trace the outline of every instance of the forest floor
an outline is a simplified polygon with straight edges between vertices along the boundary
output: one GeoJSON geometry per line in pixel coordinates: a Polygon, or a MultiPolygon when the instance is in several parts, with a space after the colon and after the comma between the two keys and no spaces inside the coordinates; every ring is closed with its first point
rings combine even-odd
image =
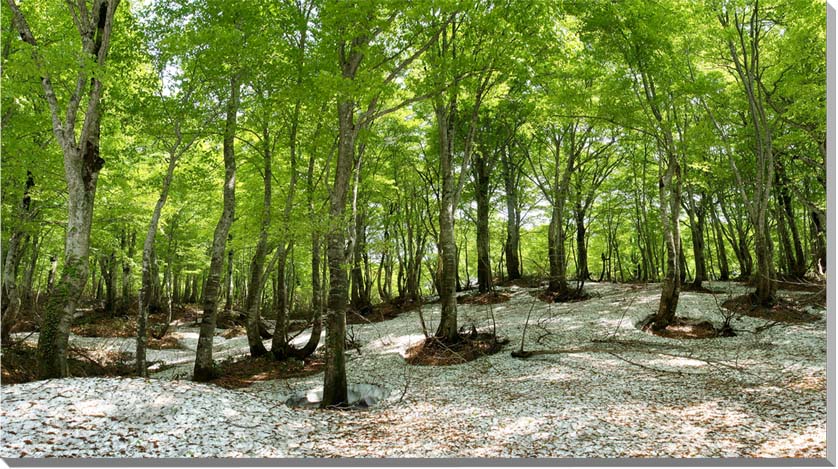
{"type": "MultiPolygon", "coordinates": [[[[510,341],[500,353],[450,366],[408,366],[406,352],[424,339],[417,309],[385,321],[348,326],[359,348],[348,350],[348,382],[375,384],[387,390],[387,398],[365,410],[292,409],[284,404],[287,398],[319,388],[323,374],[315,369],[286,379],[254,380],[249,387],[234,389],[188,381],[198,332],[187,325],[176,328],[180,349],[149,350],[149,360],[161,364],[152,379],[122,378],[72,378],[2,386],[1,457],[186,457],[795,457],[822,458],[826,456],[826,313],[822,307],[800,305],[813,319],[805,322],[778,322],[741,315],[731,322],[737,336],[696,339],[658,337],[641,331],[635,325],[657,308],[660,285],[586,284],[590,300],[554,305],[535,298],[535,289],[516,287],[500,289],[510,300],[499,304],[461,304],[459,324],[485,332],[493,330],[510,341]],[[524,351],[543,352],[522,360],[509,355],[521,347],[521,336],[527,322],[524,351]]],[[[684,292],[679,303],[678,316],[722,324],[718,305],[749,290],[739,283],[710,283],[716,293],[684,292]]],[[[70,343],[79,348],[132,353],[134,339],[73,337],[70,343]]],[[[220,330],[215,343],[215,359],[247,354],[245,337],[226,338],[220,330]]],[[[438,322],[439,304],[427,304],[421,310],[427,325],[438,322]]],[[[805,292],[780,291],[785,298],[804,299],[805,292]]],[[[308,332],[295,338],[298,345],[307,341],[308,332]]]]}

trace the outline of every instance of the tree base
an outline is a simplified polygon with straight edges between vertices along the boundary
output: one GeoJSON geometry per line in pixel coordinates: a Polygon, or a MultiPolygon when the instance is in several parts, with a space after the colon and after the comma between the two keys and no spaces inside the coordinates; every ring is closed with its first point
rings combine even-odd
{"type": "Polygon", "coordinates": [[[431,337],[419,344],[408,349],[405,358],[408,363],[413,365],[442,366],[460,364],[475,360],[481,357],[494,354],[501,351],[505,345],[509,343],[509,339],[499,338],[493,334],[484,332],[480,333],[473,329],[471,333],[465,334],[458,334],[456,338],[451,340],[435,337],[431,337]]]}

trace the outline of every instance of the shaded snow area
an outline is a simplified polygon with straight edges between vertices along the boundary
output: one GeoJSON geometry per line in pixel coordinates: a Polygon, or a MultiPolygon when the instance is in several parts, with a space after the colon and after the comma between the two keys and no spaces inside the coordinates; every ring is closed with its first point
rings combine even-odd
{"type": "MultiPolygon", "coordinates": [[[[403,359],[407,349],[424,338],[416,310],[385,322],[348,327],[360,349],[348,351],[348,382],[383,387],[382,399],[368,409],[347,411],[288,408],[284,403],[295,396],[317,395],[323,373],[303,378],[257,382],[245,390],[236,391],[170,379],[179,373],[160,374],[157,379],[64,379],[2,387],[2,456],[51,456],[454,457],[826,457],[826,312],[812,309],[821,319],[812,323],[767,325],[765,320],[743,317],[733,321],[737,337],[696,340],[662,338],[641,332],[634,325],[657,308],[660,285],[633,286],[592,283],[586,286],[593,299],[576,303],[548,305],[534,298],[530,289],[510,288],[511,301],[496,305],[459,305],[459,324],[490,332],[494,320],[499,334],[512,340],[501,353],[464,364],[442,367],[408,366],[403,359]],[[548,350],[560,353],[535,355],[527,359],[512,358],[509,353],[517,349],[529,314],[525,351],[548,350]]],[[[711,283],[724,294],[682,293],[678,315],[721,323],[717,303],[748,290],[734,283],[711,283]]],[[[433,329],[439,317],[439,304],[423,307],[424,321],[433,329]]]]}
{"type": "Polygon", "coordinates": [[[3,457],[27,456],[74,457],[82,456],[105,457],[186,457],[195,456],[218,457],[285,457],[289,456],[286,443],[290,435],[307,434],[308,424],[285,406],[253,394],[210,386],[177,381],[109,378],[74,378],[42,381],[3,388],[3,457]]]}

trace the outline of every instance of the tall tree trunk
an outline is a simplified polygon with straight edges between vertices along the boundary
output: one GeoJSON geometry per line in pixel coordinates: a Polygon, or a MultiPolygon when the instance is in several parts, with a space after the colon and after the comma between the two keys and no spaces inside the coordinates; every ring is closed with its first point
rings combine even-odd
{"type": "Polygon", "coordinates": [[[473,169],[475,196],[477,207],[476,232],[477,242],[477,271],[478,289],[481,294],[491,291],[493,286],[490,252],[489,216],[490,206],[490,165],[486,155],[478,153],[474,160],[473,169]]]}
{"type": "Polygon", "coordinates": [[[230,96],[227,104],[226,121],[224,136],[223,149],[225,172],[225,180],[223,194],[223,211],[215,230],[212,248],[209,274],[203,294],[203,311],[196,353],[196,358],[193,376],[194,381],[206,381],[215,377],[215,371],[213,367],[212,350],[213,341],[216,325],[216,318],[221,277],[224,261],[224,253],[230,228],[234,219],[235,205],[235,191],[236,173],[235,150],[234,146],[237,126],[237,114],[239,106],[240,78],[238,74],[234,74],[230,80],[230,96]]]}
{"type": "Polygon", "coordinates": [[[277,249],[276,292],[275,291],[276,324],[272,339],[271,352],[275,360],[281,360],[285,359],[289,356],[288,331],[288,306],[287,301],[288,297],[287,280],[287,264],[288,250],[286,245],[281,243],[277,249]]]}
{"type": "Polygon", "coordinates": [[[147,377],[146,351],[148,312],[148,296],[153,287],[152,270],[152,257],[156,235],[162,210],[167,200],[169,190],[179,155],[176,143],[175,150],[169,152],[169,162],[159,197],[155,205],[143,244],[142,259],[141,285],[138,297],[138,320],[136,350],[136,371],[139,376],[147,377]]]}
{"type": "Polygon", "coordinates": [[[577,267],[576,277],[577,281],[583,281],[590,278],[590,273],[588,267],[588,252],[586,238],[585,211],[582,209],[581,203],[577,203],[574,213],[575,218],[576,230],[577,267]]]}
{"type": "Polygon", "coordinates": [[[268,249],[268,234],[271,224],[272,178],[272,146],[268,127],[266,123],[262,129],[263,159],[263,195],[262,216],[258,242],[250,266],[250,285],[245,304],[247,337],[251,357],[256,358],[267,354],[267,350],[262,342],[260,331],[260,317],[259,312],[261,305],[261,300],[267,274],[264,265],[268,249]]]}
{"type": "Polygon", "coordinates": [[[688,214],[695,268],[695,273],[692,287],[698,289],[702,288],[703,281],[707,280],[707,271],[705,255],[705,248],[704,235],[706,226],[706,222],[708,199],[706,195],[701,193],[697,202],[690,197],[687,201],[687,205],[686,209],[688,214]]]}
{"type": "Polygon", "coordinates": [[[109,256],[100,258],[101,268],[105,286],[105,311],[115,315],[116,303],[116,284],[117,280],[116,273],[116,261],[114,251],[109,256]]]}
{"type": "MultiPolygon", "coordinates": [[[[88,274],[89,239],[98,175],[105,162],[99,155],[99,137],[101,118],[99,106],[104,87],[99,75],[91,77],[87,64],[79,68],[76,83],[76,92],[66,105],[66,121],[62,122],[61,112],[49,73],[42,66],[43,62],[36,39],[14,0],[7,0],[13,14],[13,23],[23,40],[33,47],[33,57],[41,75],[41,81],[51,113],[53,132],[62,149],[64,160],[65,177],[68,187],[68,218],[65,242],[65,259],[61,276],[45,305],[38,343],[38,376],[43,379],[69,376],[67,349],[70,325],[80,296],[84,289],[88,274]],[[76,118],[83,94],[87,94],[87,105],[80,134],[76,136],[76,118]]],[[[120,0],[95,0],[90,12],[86,2],[80,4],[81,18],[76,25],[81,36],[89,40],[82,41],[83,56],[104,68],[109,48],[115,10],[120,0]]]]}
{"type": "MultiPolygon", "coordinates": [[[[731,148],[727,152],[742,198],[746,203],[751,223],[754,229],[754,244],[757,260],[756,289],[753,295],[754,302],[764,306],[772,306],[775,299],[776,285],[773,258],[773,250],[767,218],[775,175],[775,157],[773,147],[773,125],[764,109],[761,76],[762,71],[758,69],[761,41],[764,30],[753,26],[762,22],[759,2],[754,2],[750,7],[750,14],[738,10],[718,12],[718,18],[722,26],[728,33],[726,40],[735,72],[748,103],[748,114],[754,137],[754,159],[753,190],[750,196],[746,190],[745,179],[735,163],[731,148]]],[[[720,132],[725,132],[714,118],[714,123],[720,132]]]]}
{"type": "MultiPolygon", "coordinates": [[[[353,117],[354,103],[349,100],[343,100],[338,104],[339,132],[338,152],[333,189],[331,193],[329,217],[332,222],[327,238],[327,252],[329,271],[329,285],[328,308],[326,318],[326,359],[322,407],[344,405],[348,403],[345,353],[346,309],[348,302],[348,281],[345,263],[345,230],[343,220],[354,158],[356,128],[353,117]]],[[[360,52],[354,50],[348,59],[343,61],[344,77],[352,79],[362,56],[360,52]]]]}
{"type": "Polygon", "coordinates": [[[35,185],[34,178],[31,172],[27,171],[27,176],[24,186],[23,196],[18,211],[19,215],[18,219],[19,223],[12,232],[7,246],[3,265],[2,292],[2,320],[0,320],[0,328],[2,335],[0,341],[4,344],[9,342],[11,327],[15,322],[21,308],[21,301],[19,287],[17,283],[17,275],[18,267],[24,251],[23,246],[27,237],[26,231],[27,225],[31,218],[32,210],[30,191],[35,185]]]}
{"type": "Polygon", "coordinates": [[[677,156],[672,149],[671,138],[667,141],[668,157],[667,166],[660,179],[660,211],[666,250],[666,268],[658,310],[653,319],[652,327],[656,330],[665,329],[674,319],[678,304],[681,284],[679,262],[681,242],[679,225],[681,182],[680,167],[677,156]]]}
{"type": "MultiPolygon", "coordinates": [[[[224,310],[225,314],[230,314],[232,310],[234,287],[234,249],[230,248],[228,251],[226,267],[227,265],[225,280],[225,303],[224,310]]],[[[228,242],[231,241],[232,236],[229,236],[228,242]]]]}
{"type": "Polygon", "coordinates": [[[827,264],[826,225],[827,219],[825,211],[819,210],[811,210],[810,214],[812,222],[811,229],[813,237],[815,240],[815,248],[813,254],[813,265],[816,272],[827,272],[827,264]]]}
{"type": "Polygon", "coordinates": [[[458,339],[456,294],[457,284],[457,251],[454,232],[455,187],[453,144],[451,138],[454,132],[453,117],[455,113],[451,110],[453,106],[442,105],[438,103],[436,107],[436,112],[439,140],[441,191],[439,221],[439,244],[441,268],[441,273],[439,279],[439,288],[441,308],[440,322],[435,335],[446,342],[454,342],[458,339]]]}
{"type": "Polygon", "coordinates": [[[723,235],[721,231],[720,222],[717,214],[715,210],[711,210],[711,218],[716,246],[717,255],[719,266],[719,280],[724,281],[728,281],[730,277],[729,265],[723,235]]]}
{"type": "Polygon", "coordinates": [[[34,278],[37,270],[37,266],[40,254],[42,238],[37,232],[32,235],[31,251],[28,265],[24,274],[24,282],[23,299],[22,304],[24,308],[31,310],[35,304],[34,278]]]}
{"type": "Polygon", "coordinates": [[[136,237],[136,233],[132,228],[129,232],[123,231],[124,246],[123,251],[126,256],[123,260],[122,265],[122,276],[121,309],[123,313],[127,313],[130,306],[132,291],[132,264],[135,253],[136,237]]]}
{"type": "Polygon", "coordinates": [[[791,196],[788,186],[789,182],[786,174],[784,165],[778,159],[776,170],[776,180],[779,196],[779,201],[782,208],[782,213],[786,218],[791,235],[794,250],[791,256],[792,263],[790,273],[801,280],[805,275],[806,271],[806,262],[800,235],[792,203],[791,196]]]}
{"type": "Polygon", "coordinates": [[[520,169],[513,161],[507,148],[501,153],[501,159],[503,171],[507,213],[506,228],[506,239],[504,249],[504,254],[506,258],[506,267],[508,279],[513,280],[521,278],[521,268],[519,255],[520,245],[520,229],[521,219],[520,210],[518,206],[518,186],[520,169]]]}

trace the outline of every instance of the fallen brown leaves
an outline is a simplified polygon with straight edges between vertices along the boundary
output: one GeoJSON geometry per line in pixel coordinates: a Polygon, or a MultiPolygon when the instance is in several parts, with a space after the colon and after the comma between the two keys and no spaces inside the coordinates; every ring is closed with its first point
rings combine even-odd
{"type": "MultiPolygon", "coordinates": [[[[87,351],[74,347],[69,347],[68,365],[71,376],[88,377],[106,377],[131,376],[135,373],[130,355],[117,352],[87,351]]],[[[11,346],[3,347],[0,353],[0,381],[3,385],[24,383],[37,380],[37,350],[35,346],[25,343],[21,343],[11,346]]]]}
{"type": "Polygon", "coordinates": [[[322,371],[326,362],[320,358],[307,358],[303,361],[293,360],[276,361],[270,355],[257,358],[247,357],[220,363],[219,377],[209,382],[219,386],[230,389],[246,388],[256,382],[280,379],[284,379],[308,376],[322,371]]]}
{"type": "Polygon", "coordinates": [[[410,365],[441,366],[460,364],[472,361],[478,358],[499,352],[508,341],[508,339],[500,339],[490,333],[462,334],[455,343],[446,343],[432,336],[421,343],[407,349],[405,359],[410,365]]]}
{"type": "Polygon", "coordinates": [[[740,314],[770,321],[775,321],[787,323],[800,323],[813,322],[819,320],[820,318],[803,310],[800,304],[793,300],[783,297],[778,297],[774,305],[769,307],[753,304],[750,295],[746,294],[728,300],[722,303],[722,307],[740,314]]]}
{"type": "Polygon", "coordinates": [[[488,292],[484,293],[472,294],[458,297],[457,300],[458,304],[466,304],[483,305],[503,303],[509,301],[511,297],[509,294],[498,292],[488,292]]]}
{"type": "Polygon", "coordinates": [[[650,327],[646,328],[648,332],[658,336],[676,339],[705,339],[718,337],[718,332],[711,322],[704,320],[696,320],[687,318],[677,317],[665,329],[657,331],[650,327]]]}

